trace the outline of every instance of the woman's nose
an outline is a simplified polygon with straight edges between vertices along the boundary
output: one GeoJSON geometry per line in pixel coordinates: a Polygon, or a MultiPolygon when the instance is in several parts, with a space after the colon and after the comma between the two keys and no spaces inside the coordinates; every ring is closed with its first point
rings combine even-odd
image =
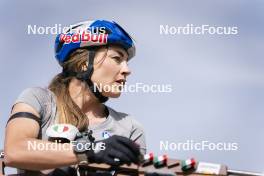
{"type": "Polygon", "coordinates": [[[121,70],[121,74],[125,75],[126,76],[130,75],[131,73],[131,71],[128,66],[127,62],[123,62],[121,70]]]}

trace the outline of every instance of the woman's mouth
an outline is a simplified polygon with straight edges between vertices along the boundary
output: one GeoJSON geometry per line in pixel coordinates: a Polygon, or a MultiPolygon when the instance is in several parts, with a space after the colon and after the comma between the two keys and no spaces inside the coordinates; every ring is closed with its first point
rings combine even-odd
{"type": "Polygon", "coordinates": [[[116,81],[115,82],[122,85],[125,85],[126,80],[124,79],[120,79],[116,81]]]}

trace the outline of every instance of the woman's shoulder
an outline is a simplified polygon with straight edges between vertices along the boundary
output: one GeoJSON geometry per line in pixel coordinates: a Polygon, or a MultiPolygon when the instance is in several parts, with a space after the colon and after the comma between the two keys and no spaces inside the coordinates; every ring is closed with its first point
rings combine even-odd
{"type": "Polygon", "coordinates": [[[30,87],[26,88],[21,92],[24,93],[39,94],[46,94],[50,93],[50,90],[48,88],[38,87],[30,87]]]}
{"type": "Polygon", "coordinates": [[[15,99],[14,105],[18,103],[24,103],[28,104],[37,110],[37,112],[40,112],[44,106],[53,102],[53,96],[50,90],[46,88],[38,87],[31,87],[24,89],[19,95],[16,100],[15,99]]]}
{"type": "Polygon", "coordinates": [[[49,98],[53,96],[51,91],[47,88],[37,87],[30,87],[25,89],[20,93],[19,97],[28,97],[40,99],[44,99],[49,98]]]}

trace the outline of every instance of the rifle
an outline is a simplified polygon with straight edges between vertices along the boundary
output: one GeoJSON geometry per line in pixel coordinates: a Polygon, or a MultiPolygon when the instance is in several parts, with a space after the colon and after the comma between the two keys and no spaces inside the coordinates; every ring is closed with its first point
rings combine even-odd
{"type": "Polygon", "coordinates": [[[151,175],[173,176],[177,175],[179,176],[183,176],[187,175],[192,176],[214,175],[221,176],[235,175],[240,176],[263,176],[264,174],[244,171],[227,169],[229,168],[224,165],[210,163],[202,162],[196,162],[193,158],[185,160],[169,159],[166,154],[158,157],[153,157],[153,153],[144,156],[144,158],[140,165],[130,164],[132,165],[124,165],[116,167],[111,166],[104,164],[96,164],[80,165],[79,167],[83,168],[83,170],[92,170],[94,171],[99,170],[108,171],[115,170],[115,175],[131,175],[136,176],[151,175]]]}
{"type": "MultiPolygon", "coordinates": [[[[128,176],[144,176],[142,175],[151,176],[172,176],[177,175],[181,176],[185,175],[194,176],[212,175],[225,176],[233,175],[242,176],[264,176],[264,174],[237,170],[231,170],[225,165],[216,164],[203,162],[196,162],[193,158],[185,160],[171,159],[167,155],[163,155],[158,157],[151,153],[140,157],[141,163],[138,165],[134,164],[128,165],[112,166],[105,164],[97,164],[93,163],[87,164],[79,164],[78,168],[80,176],[93,175],[112,175],[111,173],[112,171],[113,175],[121,176],[127,175],[128,176]],[[96,172],[98,173],[98,171],[102,174],[90,174],[96,172]]],[[[65,124],[60,124],[62,129],[69,129],[60,132],[53,130],[59,128],[52,126],[47,130],[47,135],[52,139],[59,139],[65,141],[70,141],[74,140],[75,133],[80,132],[71,125],[65,124]]],[[[4,160],[4,154],[5,153],[1,152],[0,163],[0,176],[4,175],[4,167],[5,169],[4,160]]],[[[52,174],[47,174],[39,173],[38,175],[45,176],[52,174]]],[[[13,176],[17,175],[23,176],[23,174],[14,174],[13,176]]],[[[64,173],[65,175],[73,175],[68,173],[64,173]]]]}
{"type": "MultiPolygon", "coordinates": [[[[79,167],[80,175],[83,176],[89,175],[94,172],[99,171],[106,174],[100,174],[103,175],[110,175],[109,173],[114,170],[114,175],[119,176],[176,176],[174,175],[181,176],[186,176],[184,175],[193,176],[208,176],[212,175],[217,176],[227,176],[231,175],[242,176],[264,176],[264,174],[244,171],[236,170],[230,170],[227,166],[223,165],[203,162],[198,162],[186,169],[183,169],[184,160],[167,159],[167,161],[159,165],[157,165],[152,161],[148,163],[143,163],[140,165],[132,164],[130,165],[112,166],[105,164],[80,164],[79,167]]],[[[2,175],[4,175],[4,168],[3,155],[0,160],[1,166],[2,175]]],[[[14,174],[11,176],[23,176],[23,174],[14,174]]],[[[42,173],[41,176],[48,176],[46,175],[42,173]]],[[[1,176],[1,172],[0,175],[1,176]]]]}

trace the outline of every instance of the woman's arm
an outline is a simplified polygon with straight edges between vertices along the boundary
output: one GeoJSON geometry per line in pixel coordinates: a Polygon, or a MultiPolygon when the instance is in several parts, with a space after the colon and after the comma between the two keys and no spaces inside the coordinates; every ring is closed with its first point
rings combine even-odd
{"type": "MultiPolygon", "coordinates": [[[[48,141],[40,140],[36,139],[40,128],[39,124],[34,120],[26,118],[16,118],[9,121],[6,128],[4,149],[5,155],[5,163],[7,166],[19,168],[23,169],[36,170],[40,170],[60,167],[79,163],[78,160],[71,147],[70,144],[63,144],[53,143],[48,141]],[[35,143],[37,147],[38,146],[49,146],[53,145],[53,148],[57,148],[62,150],[54,150],[49,147],[46,149],[41,151],[42,147],[34,149],[28,147],[31,142],[31,144],[35,143]],[[64,149],[62,149],[62,145],[64,145],[64,149]]],[[[28,105],[24,103],[18,103],[13,107],[12,114],[19,112],[28,112],[33,114],[39,117],[39,115],[35,109],[28,105]]]]}

